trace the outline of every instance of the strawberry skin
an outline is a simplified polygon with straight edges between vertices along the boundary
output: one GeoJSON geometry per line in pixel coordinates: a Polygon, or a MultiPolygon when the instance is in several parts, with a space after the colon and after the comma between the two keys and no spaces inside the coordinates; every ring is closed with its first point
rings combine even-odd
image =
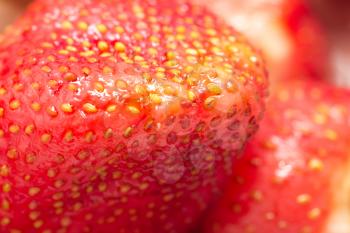
{"type": "Polygon", "coordinates": [[[121,232],[184,232],[192,227],[223,184],[231,170],[231,155],[239,152],[247,139],[255,132],[262,112],[266,88],[266,72],[261,58],[242,36],[204,9],[181,0],[170,1],[152,0],[89,0],[69,1],[39,0],[32,4],[24,16],[1,36],[0,47],[0,232],[46,233],[61,232],[73,233],[84,232],[112,233],[121,232]]]}
{"type": "Polygon", "coordinates": [[[238,232],[251,233],[309,233],[350,232],[340,230],[331,232],[328,227],[333,227],[333,217],[349,206],[343,205],[348,202],[350,191],[348,182],[350,159],[350,106],[348,101],[350,96],[348,91],[316,84],[312,83],[295,83],[275,91],[258,133],[248,144],[245,153],[235,160],[232,179],[221,201],[211,213],[203,232],[210,233],[234,233],[238,232]]]}
{"type": "Polygon", "coordinates": [[[275,81],[309,77],[317,79],[324,78],[327,70],[327,45],[323,31],[321,27],[314,16],[313,16],[306,0],[248,0],[244,1],[238,0],[192,0],[205,5],[215,13],[222,17],[230,24],[248,36],[252,43],[262,50],[266,58],[270,73],[271,80],[275,81]]]}

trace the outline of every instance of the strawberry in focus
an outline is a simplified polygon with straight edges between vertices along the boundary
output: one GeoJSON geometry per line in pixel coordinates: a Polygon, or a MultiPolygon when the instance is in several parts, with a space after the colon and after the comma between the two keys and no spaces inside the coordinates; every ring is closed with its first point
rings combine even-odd
{"type": "Polygon", "coordinates": [[[106,1],[88,0],[70,1],[39,0],[32,4],[23,17],[2,35],[0,42],[0,231],[4,233],[21,232],[25,233],[38,232],[99,232],[104,233],[115,232],[184,232],[192,227],[223,184],[231,170],[231,156],[240,152],[247,138],[255,132],[262,112],[266,88],[266,72],[261,58],[242,36],[204,9],[181,0],[170,1],[152,0],[118,0],[106,1]]]}
{"type": "Polygon", "coordinates": [[[301,0],[248,0],[244,1],[238,0],[192,0],[197,3],[205,5],[215,13],[224,18],[228,23],[247,35],[253,44],[262,50],[266,58],[271,76],[272,84],[278,80],[285,80],[310,77],[317,79],[324,78],[328,72],[327,63],[327,45],[323,31],[317,20],[312,14],[307,1],[301,0]]]}
{"type": "Polygon", "coordinates": [[[210,214],[203,232],[210,233],[235,233],[239,232],[260,233],[344,233],[350,231],[344,224],[349,216],[349,205],[350,185],[348,181],[350,164],[350,107],[349,102],[350,92],[344,90],[312,83],[294,83],[275,91],[259,131],[252,141],[248,142],[246,150],[243,155],[235,160],[232,180],[221,201],[210,214]],[[342,221],[335,220],[341,215],[342,221]]]}

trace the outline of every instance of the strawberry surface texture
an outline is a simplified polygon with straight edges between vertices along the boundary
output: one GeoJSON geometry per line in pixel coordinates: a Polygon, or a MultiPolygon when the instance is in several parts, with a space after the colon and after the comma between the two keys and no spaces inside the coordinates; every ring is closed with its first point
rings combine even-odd
{"type": "Polygon", "coordinates": [[[240,152],[247,139],[253,135],[262,116],[267,84],[265,66],[259,54],[250,45],[244,37],[204,8],[181,0],[166,1],[160,0],[36,0],[20,19],[0,36],[0,233],[77,233],[83,232],[102,233],[176,233],[190,231],[209,204],[220,190],[231,171],[232,158],[240,152]]]}

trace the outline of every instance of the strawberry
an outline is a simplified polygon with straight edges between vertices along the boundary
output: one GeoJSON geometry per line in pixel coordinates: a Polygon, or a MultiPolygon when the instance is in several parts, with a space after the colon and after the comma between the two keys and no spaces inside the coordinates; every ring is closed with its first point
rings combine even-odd
{"type": "Polygon", "coordinates": [[[345,228],[344,223],[349,222],[349,205],[350,186],[348,181],[350,164],[350,118],[349,91],[307,82],[309,83],[294,83],[276,90],[271,100],[260,129],[255,138],[248,143],[245,153],[236,159],[233,168],[233,176],[227,189],[219,204],[212,211],[207,221],[203,232],[208,233],[307,233],[349,233],[350,228],[345,228]],[[338,221],[338,216],[346,219],[338,221]]]}
{"type": "Polygon", "coordinates": [[[0,233],[63,232],[67,233],[90,232],[100,233],[167,232],[184,232],[192,227],[223,184],[231,170],[231,155],[239,152],[247,139],[255,132],[261,116],[266,89],[266,71],[261,58],[242,36],[206,10],[182,0],[167,1],[157,0],[80,0],[76,1],[36,0],[26,12],[0,39],[0,233]]]}
{"type": "Polygon", "coordinates": [[[194,0],[195,2],[205,5],[215,13],[222,17],[230,24],[246,34],[251,41],[264,52],[271,74],[271,80],[284,80],[309,77],[317,79],[324,78],[327,70],[327,46],[325,40],[323,31],[317,20],[312,14],[306,0],[248,0],[244,1],[238,0],[194,0]]]}

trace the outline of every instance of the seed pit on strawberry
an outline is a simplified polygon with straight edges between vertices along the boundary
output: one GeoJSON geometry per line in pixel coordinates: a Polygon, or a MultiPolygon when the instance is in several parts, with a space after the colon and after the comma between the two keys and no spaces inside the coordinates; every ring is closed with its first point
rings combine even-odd
{"type": "Polygon", "coordinates": [[[21,18],[0,37],[0,149],[1,185],[0,232],[117,232],[184,232],[194,226],[205,209],[222,187],[230,171],[232,157],[240,151],[248,138],[255,132],[262,114],[267,85],[265,66],[260,56],[241,35],[206,10],[182,0],[166,1],[124,1],[120,0],[106,1],[88,0],[70,1],[36,0],[21,18]]]}

